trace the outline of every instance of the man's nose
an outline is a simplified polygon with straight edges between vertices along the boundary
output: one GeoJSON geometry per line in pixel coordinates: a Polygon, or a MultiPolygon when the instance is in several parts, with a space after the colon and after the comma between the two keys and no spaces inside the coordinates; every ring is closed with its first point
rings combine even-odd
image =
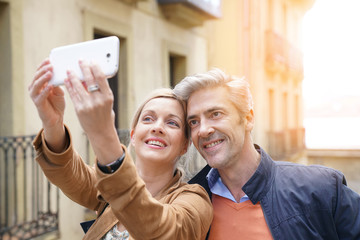
{"type": "Polygon", "coordinates": [[[198,134],[199,136],[204,138],[210,136],[213,132],[214,134],[214,128],[210,125],[208,121],[204,120],[203,119],[200,123],[199,131],[198,134]]]}

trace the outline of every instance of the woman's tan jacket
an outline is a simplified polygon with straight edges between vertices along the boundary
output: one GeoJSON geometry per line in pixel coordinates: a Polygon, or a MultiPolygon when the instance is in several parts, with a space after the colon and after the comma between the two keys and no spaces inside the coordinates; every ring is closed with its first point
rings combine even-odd
{"type": "Polygon", "coordinates": [[[49,180],[63,191],[70,199],[87,208],[100,212],[108,201],[109,205],[88,231],[83,239],[100,239],[119,221],[123,224],[130,234],[130,239],[179,239],[186,240],[205,239],[213,217],[212,205],[206,192],[201,186],[182,183],[180,171],[177,171],[173,179],[153,198],[146,188],[144,183],[138,175],[132,158],[124,146],[126,157],[119,169],[111,174],[104,174],[97,166],[93,168],[87,165],[73,148],[70,134],[68,133],[69,146],[63,153],[57,154],[47,148],[42,131],[40,132],[33,142],[37,153],[36,159],[49,180]]]}

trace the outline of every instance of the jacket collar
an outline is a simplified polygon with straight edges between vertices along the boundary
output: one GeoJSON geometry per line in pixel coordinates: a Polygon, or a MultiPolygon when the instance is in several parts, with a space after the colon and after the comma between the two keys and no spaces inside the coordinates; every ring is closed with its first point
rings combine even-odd
{"type": "Polygon", "coordinates": [[[196,174],[193,178],[188,181],[189,184],[198,184],[202,186],[207,192],[211,200],[212,196],[212,194],[207,181],[206,176],[211,169],[211,167],[207,164],[201,171],[196,174]]]}
{"type": "Polygon", "coordinates": [[[176,169],[174,176],[168,183],[168,184],[163,187],[154,197],[154,198],[158,200],[162,198],[180,187],[181,186],[185,184],[181,180],[182,176],[182,172],[178,169],[176,169]]]}
{"type": "Polygon", "coordinates": [[[97,218],[85,235],[82,240],[94,240],[99,239],[105,235],[114,225],[118,223],[118,220],[113,212],[110,207],[107,207],[101,215],[101,216],[97,218]]]}
{"type": "MultiPolygon", "coordinates": [[[[119,222],[119,221],[111,209],[111,207],[106,207],[104,211],[96,220],[93,224],[93,225],[88,231],[82,240],[86,240],[99,239],[107,233],[113,226],[119,222]]],[[[181,186],[181,185],[186,184],[181,182],[182,173],[181,171],[177,169],[174,175],[174,176],[164,188],[158,193],[153,197],[158,200],[159,200],[164,197],[168,194],[177,189],[181,186]]]]}
{"type": "Polygon", "coordinates": [[[261,160],[259,165],[255,172],[245,185],[244,185],[242,189],[248,196],[253,204],[255,204],[260,201],[261,201],[264,196],[269,190],[274,177],[274,173],[275,163],[271,158],[262,148],[255,144],[255,147],[261,155],[261,160]]]}

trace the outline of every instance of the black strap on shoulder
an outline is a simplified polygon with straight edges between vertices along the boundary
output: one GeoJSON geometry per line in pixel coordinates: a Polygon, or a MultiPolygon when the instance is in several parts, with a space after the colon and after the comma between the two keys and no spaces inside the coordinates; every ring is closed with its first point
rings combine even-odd
{"type": "Polygon", "coordinates": [[[198,172],[193,178],[188,181],[189,184],[198,184],[202,186],[207,192],[211,200],[212,195],[209,187],[208,184],[206,177],[208,173],[211,169],[212,168],[208,165],[206,165],[203,169],[198,172]]]}
{"type": "MultiPolygon", "coordinates": [[[[211,169],[212,168],[208,165],[206,165],[203,169],[198,172],[193,178],[188,181],[189,184],[198,184],[202,186],[207,192],[210,198],[210,201],[212,198],[212,194],[208,185],[208,183],[206,177],[208,173],[211,169]]],[[[210,230],[211,227],[210,227],[206,237],[207,240],[209,238],[210,230]]]]}
{"type": "MultiPolygon", "coordinates": [[[[80,224],[85,234],[87,233],[87,232],[95,221],[97,219],[92,219],[94,220],[84,221],[86,222],[81,222],[80,224]]],[[[105,210],[109,205],[109,203],[106,203],[104,207],[101,211],[99,215],[96,217],[98,218],[102,215],[105,210]]]]}

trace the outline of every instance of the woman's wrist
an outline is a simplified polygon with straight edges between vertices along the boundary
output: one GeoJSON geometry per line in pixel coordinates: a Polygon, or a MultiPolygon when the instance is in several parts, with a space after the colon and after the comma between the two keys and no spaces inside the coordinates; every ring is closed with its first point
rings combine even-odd
{"type": "Polygon", "coordinates": [[[44,138],[46,142],[48,148],[52,151],[56,153],[60,153],[66,150],[68,143],[67,137],[66,134],[65,126],[62,124],[63,125],[59,125],[51,127],[44,127],[44,138]]]}
{"type": "Polygon", "coordinates": [[[123,151],[122,146],[118,137],[118,136],[115,129],[113,133],[112,131],[105,132],[105,130],[103,134],[95,134],[94,136],[88,135],[91,145],[97,157],[98,161],[101,165],[106,165],[111,163],[122,156],[123,155],[123,151]]]}
{"type": "Polygon", "coordinates": [[[98,167],[103,173],[107,173],[108,174],[113,173],[120,167],[122,163],[125,158],[125,151],[123,151],[123,153],[121,157],[110,163],[106,165],[102,165],[101,163],[97,162],[98,167]]]}

